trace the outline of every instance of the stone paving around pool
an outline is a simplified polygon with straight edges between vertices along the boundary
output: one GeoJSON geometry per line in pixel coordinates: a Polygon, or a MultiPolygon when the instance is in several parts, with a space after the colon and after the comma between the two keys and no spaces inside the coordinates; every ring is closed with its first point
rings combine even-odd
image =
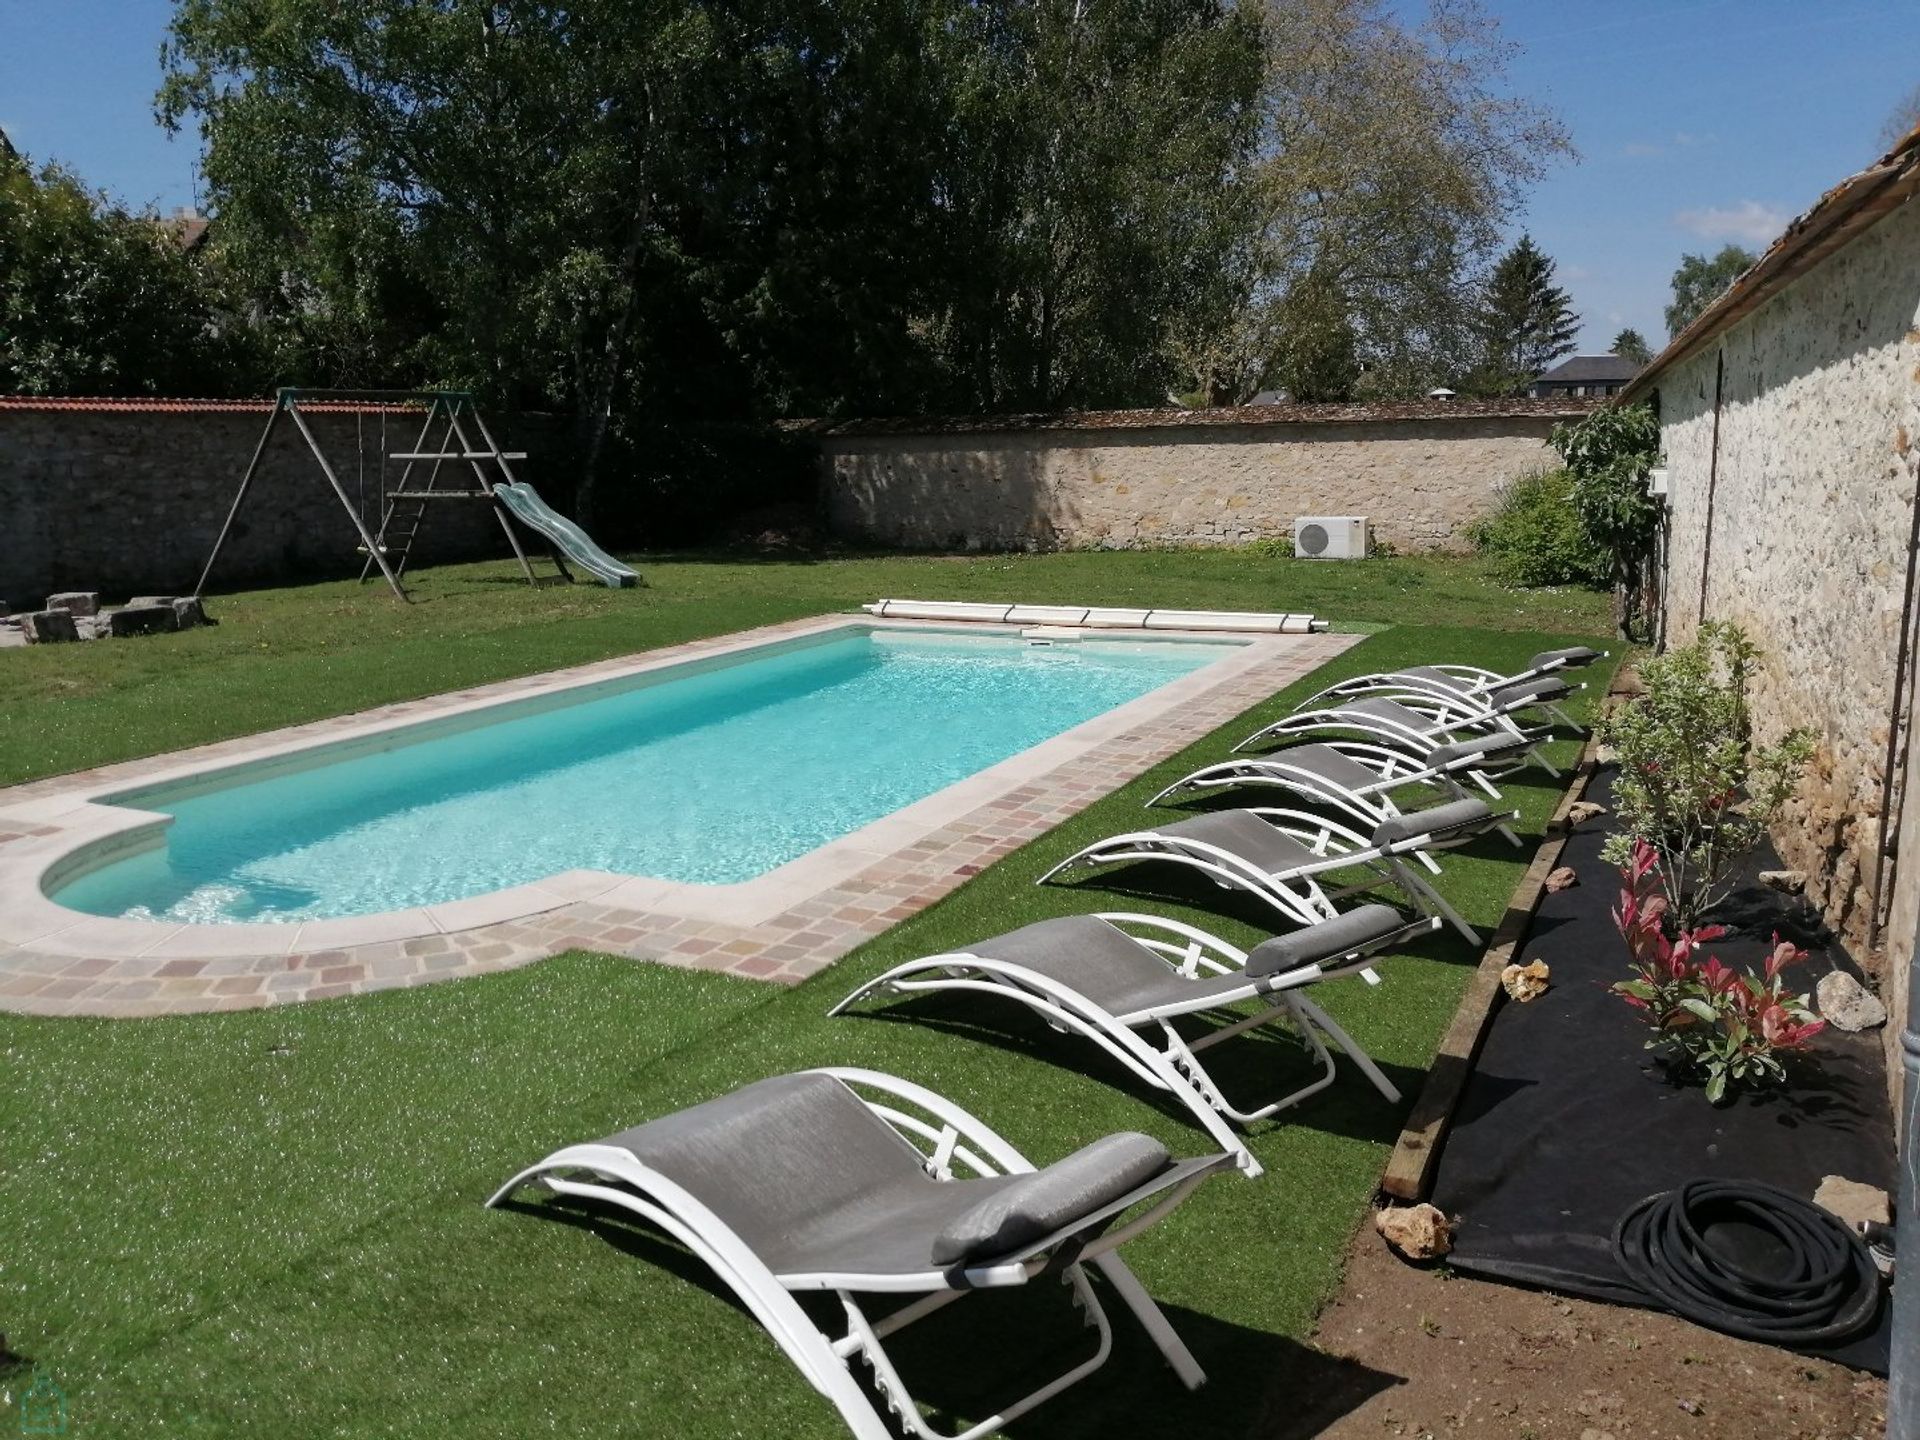
{"type": "MultiPolygon", "coordinates": [[[[363,917],[363,943],[302,945],[302,938],[354,934],[355,920],[276,925],[182,926],[104,919],[68,911],[72,924],[15,944],[0,932],[0,1010],[34,1014],[126,1017],[238,1009],[369,992],[510,969],[572,948],[786,983],[798,982],[960,886],[967,878],[1356,644],[1358,635],[1260,637],[1248,646],[1244,663],[1211,666],[1182,682],[1178,705],[1136,703],[1131,724],[1069,749],[1068,758],[981,796],[983,773],[877,823],[862,850],[835,841],[814,855],[837,851],[833,865],[810,867],[826,884],[784,887],[781,903],[762,914],[673,903],[669,892],[691,888],[582,870],[498,894],[497,909],[523,912],[487,923],[457,924],[459,914],[482,918],[494,896],[438,907],[450,923],[434,932],[376,939],[383,916],[363,917]],[[898,823],[919,808],[945,819],[917,827],[898,823]],[[128,933],[152,938],[130,947],[128,933]]],[[[523,679],[0,790],[0,863],[38,856],[60,840],[77,792],[127,786],[182,764],[238,761],[278,747],[325,740],[372,723],[424,717],[458,704],[498,700],[553,686],[555,675],[523,679]]],[[[647,653],[646,662],[686,659],[818,630],[822,622],[805,620],[647,653]]],[[[563,672],[567,681],[588,680],[633,669],[633,657],[563,672]]],[[[1041,755],[1065,736],[1026,752],[1041,755]]]]}

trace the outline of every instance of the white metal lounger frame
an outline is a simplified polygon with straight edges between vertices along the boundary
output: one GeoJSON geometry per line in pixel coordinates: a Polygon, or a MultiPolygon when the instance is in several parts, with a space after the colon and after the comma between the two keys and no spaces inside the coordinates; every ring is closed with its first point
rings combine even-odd
{"type": "MultiPolygon", "coordinates": [[[[1373,698],[1388,698],[1429,723],[1416,727],[1342,705],[1295,712],[1251,734],[1233,747],[1235,753],[1267,740],[1308,735],[1324,731],[1352,731],[1372,735],[1425,756],[1443,745],[1494,734],[1507,734],[1531,742],[1524,751],[1524,757],[1556,778],[1560,773],[1547,758],[1538,744],[1548,738],[1545,731],[1522,728],[1509,712],[1525,707],[1517,705],[1500,711],[1455,697],[1447,699],[1426,695],[1400,694],[1373,698]]],[[[1481,787],[1497,795],[1482,777],[1481,787]]]]}
{"type": "MultiPolygon", "coordinates": [[[[828,1011],[837,1016],[874,993],[972,992],[1023,1002],[1054,1028],[1088,1038],[1138,1078],[1177,1099],[1250,1179],[1263,1169],[1221,1116],[1244,1125],[1262,1120],[1321,1091],[1333,1082],[1336,1066],[1322,1034],[1347,1054],[1390,1104],[1402,1096],[1376,1063],[1328,1013],[1299,991],[1315,982],[1359,971],[1370,984],[1379,983],[1365,956],[1440,925],[1431,916],[1337,958],[1258,978],[1248,977],[1242,989],[1124,1013],[1108,1011],[1075,989],[1037,970],[972,951],[949,952],[906,962],[861,985],[828,1011]],[[1288,1020],[1319,1061],[1320,1077],[1277,1101],[1243,1110],[1228,1101],[1196,1053],[1277,1019],[1288,1020]],[[1188,1042],[1171,1022],[1179,1016],[1222,1010],[1255,998],[1262,1007],[1188,1042]],[[1156,1028],[1162,1044],[1158,1049],[1137,1031],[1156,1028]]],[[[1126,912],[1101,912],[1094,917],[1116,926],[1186,979],[1205,979],[1244,971],[1246,953],[1201,929],[1162,917],[1126,912]]]]}
{"type": "MultiPolygon", "coordinates": [[[[979,1267],[906,1273],[774,1273],[728,1225],[685,1189],[619,1147],[593,1143],[566,1147],[516,1175],[487,1200],[490,1208],[530,1182],[558,1194],[613,1204],[665,1232],[708,1266],[767,1330],[811,1386],[835,1407],[857,1440],[896,1440],[892,1430],[854,1374],[856,1360],[868,1365],[881,1396],[908,1432],[925,1440],[980,1440],[1101,1367],[1111,1351],[1111,1327],[1083,1266],[1096,1265],[1188,1390],[1204,1384],[1205,1374],[1149,1294],[1114,1250],[1169,1215],[1212,1170],[1202,1170],[1181,1180],[1143,1214],[1084,1243],[1063,1266],[1049,1252],[1070,1243],[1058,1232],[979,1267]],[[976,1289],[1023,1285],[1057,1267],[1099,1340],[1093,1356],[971,1427],[950,1436],[930,1428],[884,1349],[884,1339],[976,1289]],[[833,1339],[796,1303],[792,1291],[835,1291],[848,1324],[845,1335],[833,1339]],[[921,1297],[876,1320],[868,1318],[853,1298],[854,1293],[916,1294],[921,1297]]],[[[812,1071],[844,1082],[875,1113],[925,1156],[925,1167],[936,1180],[953,1180],[956,1163],[981,1176],[1032,1172],[1037,1168],[998,1133],[944,1097],[900,1078],[858,1068],[825,1067],[812,1071]],[[877,1091],[887,1099],[869,1099],[861,1090],[877,1091]]],[[[1139,1201],[1130,1196],[1073,1223],[1076,1233],[1110,1219],[1139,1201]]]]}
{"type": "MultiPolygon", "coordinates": [[[[1403,816],[1388,792],[1414,783],[1447,791],[1458,798],[1472,798],[1456,776],[1464,773],[1475,779],[1484,779],[1474,771],[1478,757],[1464,757],[1448,764],[1434,765],[1414,758],[1403,750],[1357,741],[1330,740],[1319,743],[1375,771],[1381,778],[1367,786],[1346,787],[1311,769],[1291,762],[1286,749],[1259,756],[1231,759],[1205,766],[1174,782],[1146,802],[1147,808],[1184,794],[1251,785],[1275,787],[1334,806],[1371,825],[1403,816]]],[[[1516,847],[1523,842],[1505,818],[1492,827],[1516,847]]],[[[1434,874],[1441,869],[1424,850],[1416,856],[1434,874]]]]}
{"type": "Polygon", "coordinates": [[[1223,888],[1248,891],[1297,925],[1311,925],[1340,914],[1332,902],[1371,889],[1366,881],[1329,891],[1320,886],[1319,875],[1360,867],[1398,887],[1421,914],[1440,916],[1471,944],[1481,944],[1478,934],[1438,892],[1405,864],[1405,857],[1447,842],[1443,836],[1427,832],[1379,847],[1337,821],[1300,811],[1270,807],[1248,807],[1239,812],[1261,818],[1323,858],[1270,873],[1239,854],[1215,844],[1180,835],[1154,831],[1125,832],[1094,843],[1053,866],[1034,883],[1044,885],[1065,871],[1147,861],[1167,861],[1199,870],[1223,888]]]}
{"type": "MultiPolygon", "coordinates": [[[[1421,667],[1440,672],[1457,680],[1458,686],[1445,686],[1428,676],[1412,675],[1402,671],[1374,672],[1340,681],[1307,698],[1298,709],[1334,698],[1347,698],[1394,691],[1409,692],[1445,698],[1477,698],[1496,690],[1542,678],[1576,666],[1563,659],[1506,676],[1481,667],[1453,664],[1421,667]]],[[[1562,723],[1577,731],[1583,728],[1556,702],[1536,701],[1532,703],[1550,712],[1562,723]]],[[[1610,652],[1600,651],[1595,659],[1606,659],[1610,652]]],[[[1586,689],[1585,682],[1576,682],[1573,688],[1586,689]]],[[[1593,662],[1581,660],[1580,667],[1593,662]]]]}

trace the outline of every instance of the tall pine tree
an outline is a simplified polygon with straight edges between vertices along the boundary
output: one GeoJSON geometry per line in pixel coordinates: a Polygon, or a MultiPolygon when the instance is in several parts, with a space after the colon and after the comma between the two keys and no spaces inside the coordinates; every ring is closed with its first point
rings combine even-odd
{"type": "Polygon", "coordinates": [[[1553,283],[1554,262],[1525,233],[1496,264],[1488,280],[1476,326],[1480,357],[1469,387],[1480,394],[1503,395],[1521,392],[1530,381],[1574,349],[1579,323],[1566,292],[1553,283]]]}

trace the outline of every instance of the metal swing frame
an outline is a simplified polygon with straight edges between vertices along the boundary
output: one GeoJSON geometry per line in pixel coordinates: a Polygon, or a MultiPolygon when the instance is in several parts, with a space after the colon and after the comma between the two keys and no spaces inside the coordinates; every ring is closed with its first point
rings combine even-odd
{"type": "MultiPolygon", "coordinates": [[[[428,500],[469,499],[489,502],[529,585],[540,583],[508,514],[494,494],[496,484],[518,482],[509,462],[526,459],[525,453],[501,450],[470,392],[447,390],[360,390],[283,387],[276,391],[272,408],[193,593],[202,596],[283,416],[294,425],[353,525],[366,559],[360,578],[365,581],[377,567],[398,600],[411,603],[402,579],[428,500]],[[378,405],[384,413],[392,410],[425,411],[418,437],[409,451],[382,455],[380,475],[380,519],[377,531],[369,529],[365,518],[302,414],[302,406],[378,405]],[[450,460],[470,465],[475,488],[464,490],[438,489],[442,465],[450,460]],[[385,483],[386,460],[406,462],[397,483],[390,490],[385,483]],[[417,465],[431,463],[423,486],[409,486],[417,465]],[[396,548],[388,544],[397,518],[406,527],[396,548]],[[438,422],[445,422],[437,450],[426,449],[438,422]],[[500,480],[488,472],[488,462],[497,467],[500,480]]],[[[562,580],[574,578],[557,552],[553,557],[562,580]]]]}

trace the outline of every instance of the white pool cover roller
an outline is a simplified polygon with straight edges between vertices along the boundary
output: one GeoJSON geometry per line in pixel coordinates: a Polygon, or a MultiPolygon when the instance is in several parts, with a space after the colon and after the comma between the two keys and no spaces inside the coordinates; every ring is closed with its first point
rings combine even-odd
{"type": "Polygon", "coordinates": [[[1085,607],[1055,605],[1006,605],[997,603],[884,599],[862,607],[876,617],[914,619],[1163,630],[1208,630],[1246,633],[1303,634],[1328,629],[1328,623],[1307,613],[1249,612],[1085,607]]]}

